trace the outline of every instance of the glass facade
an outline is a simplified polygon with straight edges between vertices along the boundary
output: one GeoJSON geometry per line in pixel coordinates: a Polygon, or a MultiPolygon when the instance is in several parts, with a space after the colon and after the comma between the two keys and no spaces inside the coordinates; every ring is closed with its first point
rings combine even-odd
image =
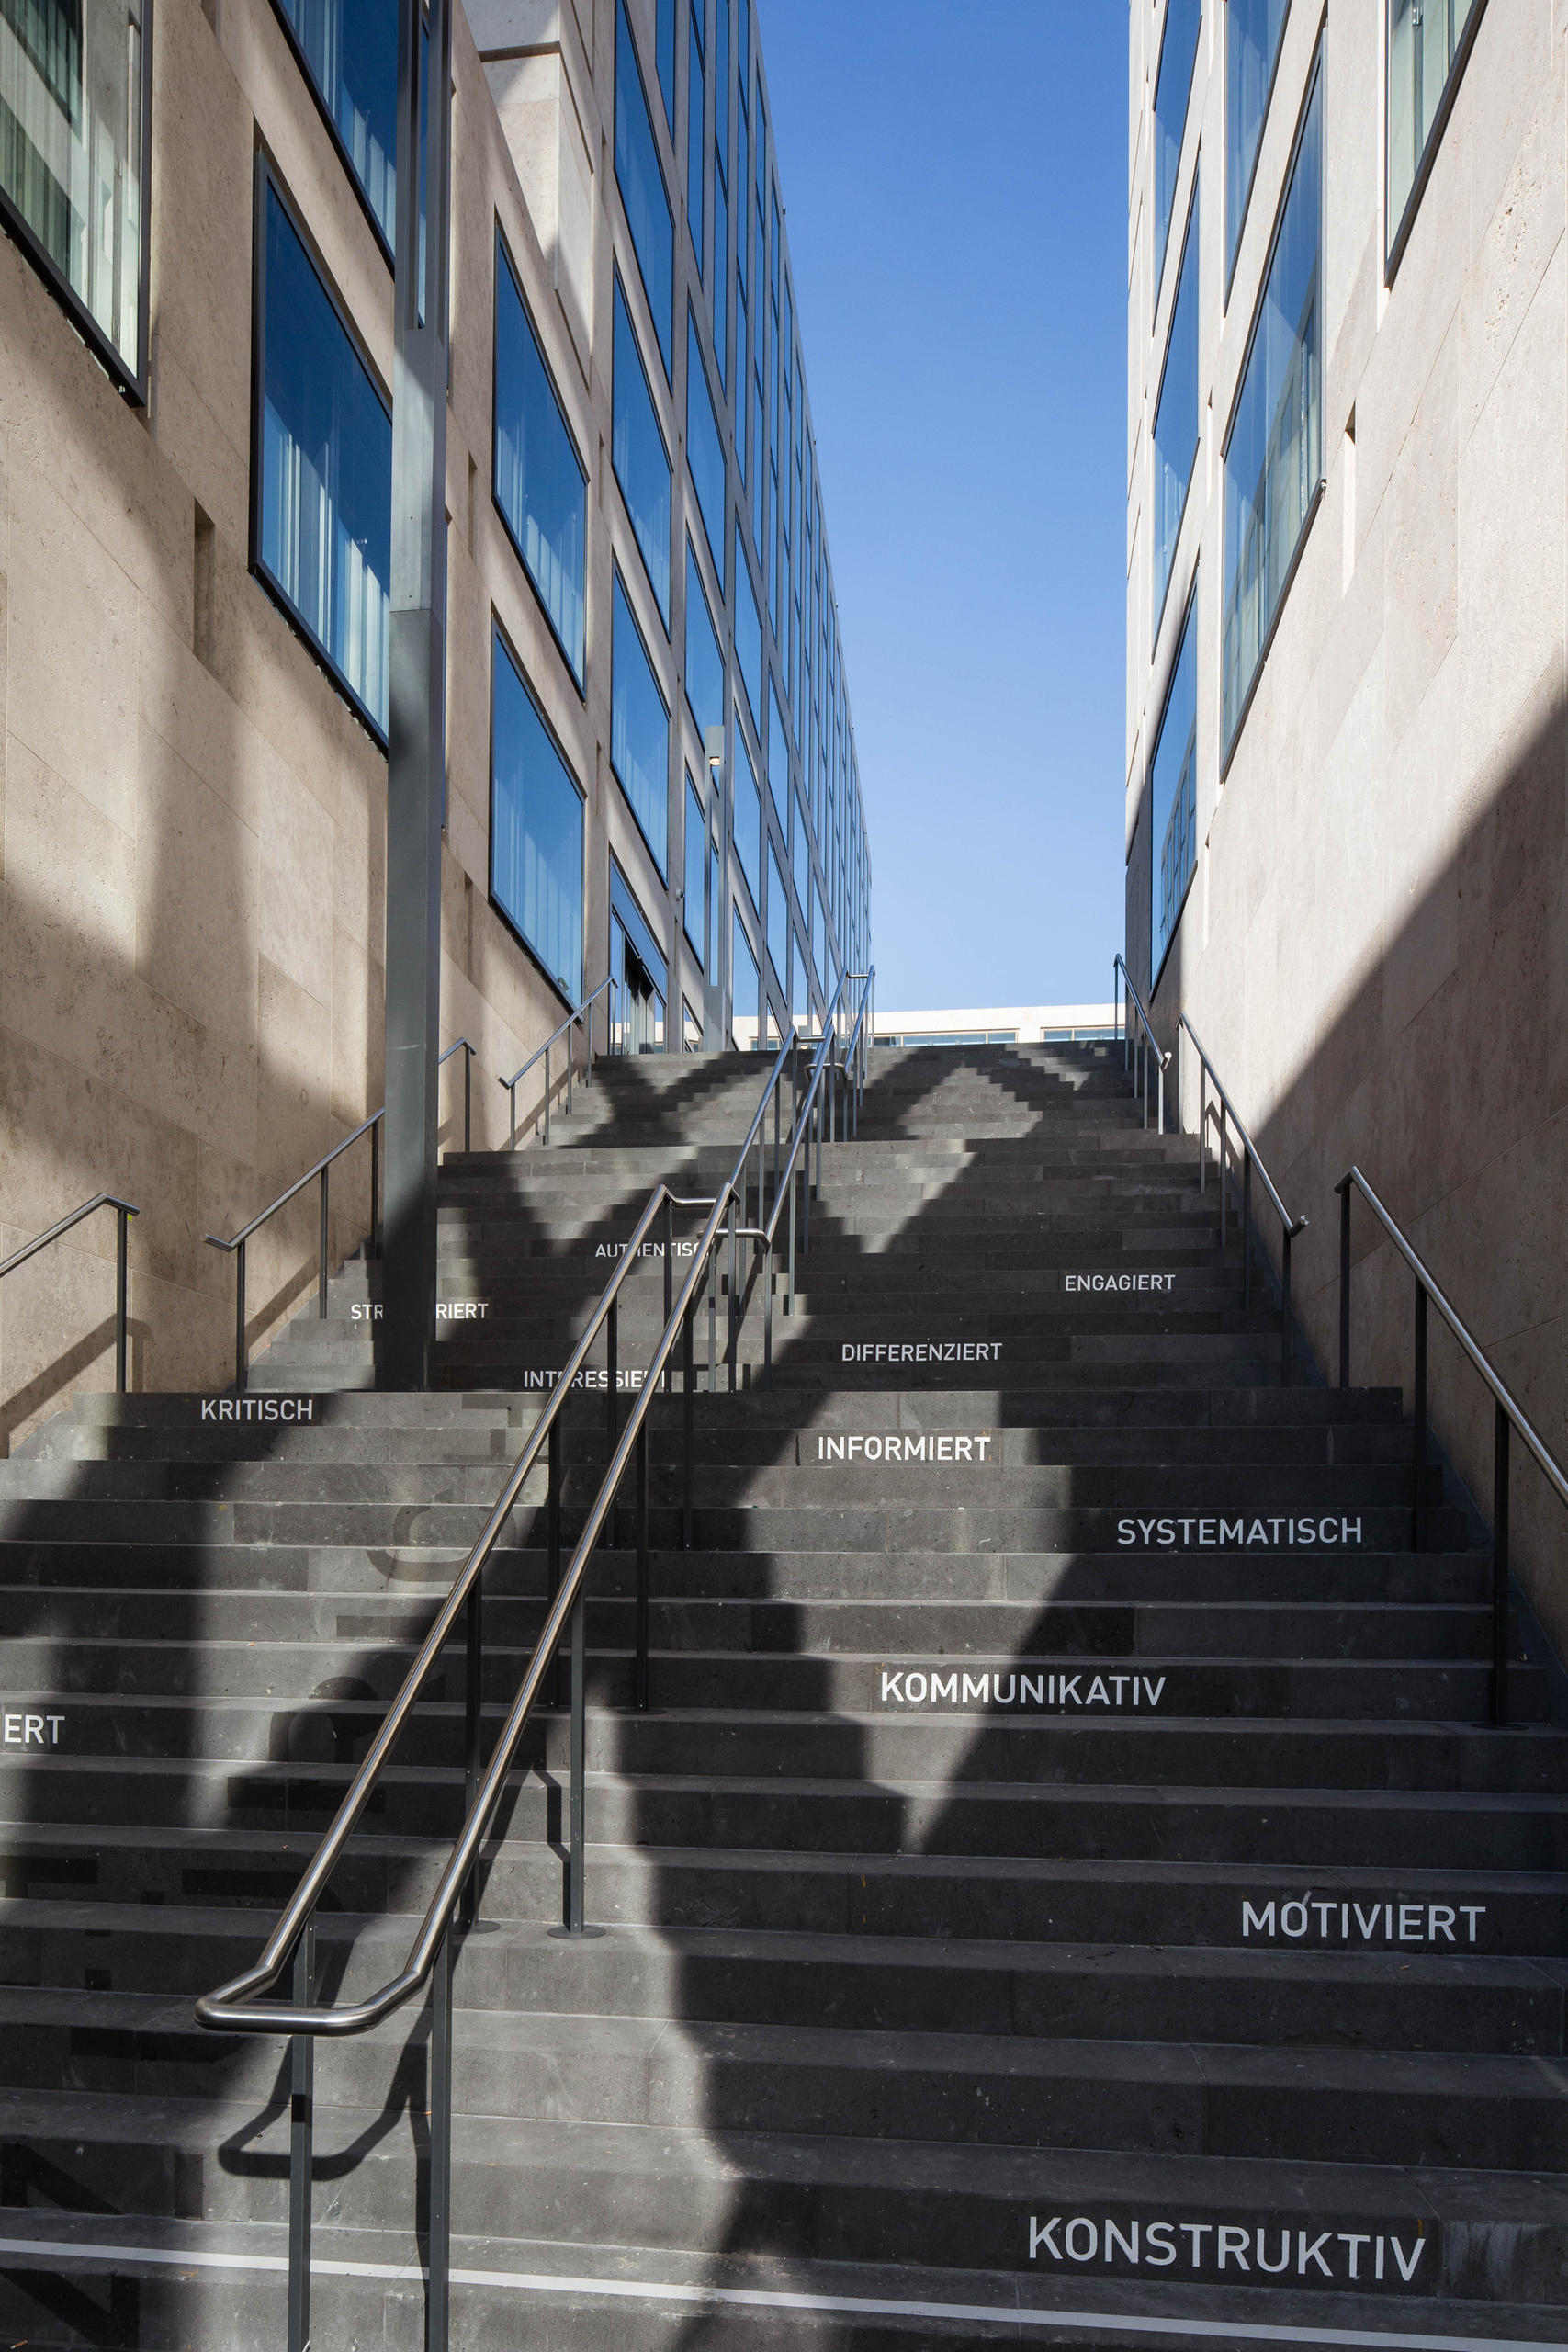
{"type": "Polygon", "coordinates": [[[617,0],[615,119],[615,172],[667,380],[672,381],[674,223],[657,147],[653,123],[624,0],[617,0]]]}
{"type": "Polygon", "coordinates": [[[688,223],[699,280],[704,273],[705,119],[705,90],[701,32],[697,7],[694,6],[689,21],[688,133],[687,149],[687,210],[688,223]]]}
{"type": "Polygon", "coordinates": [[[669,714],[618,571],[614,574],[611,765],[641,831],[661,878],[667,874],[669,775],[669,714]]]}
{"type": "Polygon", "coordinates": [[[1201,0],[1168,0],[1156,81],[1154,110],[1155,281],[1156,305],[1171,224],[1179,166],[1201,17],[1201,0]]]}
{"type": "Polygon", "coordinates": [[[766,749],[766,765],[769,788],[782,837],[787,841],[788,834],[789,781],[788,741],[773,681],[770,677],[768,690],[768,736],[766,749]]]}
{"type": "Polygon", "coordinates": [[[1199,376],[1199,200],[1195,184],[1173,307],[1152,439],[1153,483],[1152,513],[1153,606],[1156,635],[1199,445],[1200,415],[1199,376]]]}
{"type": "Polygon", "coordinates": [[[769,953],[781,996],[786,995],[789,978],[789,944],[791,925],[788,890],[773,845],[770,842],[768,853],[767,937],[769,953]]]}
{"type": "Polygon", "coordinates": [[[656,69],[667,121],[671,139],[674,135],[676,114],[676,44],[677,0],[656,0],[655,46],[656,50],[656,69]]]}
{"type": "Polygon", "coordinates": [[[615,316],[613,365],[612,464],[665,628],[669,628],[672,487],[672,470],[660,427],[651,390],[618,273],[615,280],[615,316]]]}
{"type": "Polygon", "coordinates": [[[254,535],[256,565],[379,733],[387,725],[391,511],[391,420],[388,407],[309,256],[270,175],[263,174],[263,281],[254,535]]]}
{"type": "Polygon", "coordinates": [[[1322,157],[1322,67],[1314,75],[1232,423],[1224,460],[1223,625],[1224,735],[1227,754],[1239,726],[1320,485],[1323,470],[1321,289],[1322,157]]]}
{"type": "Polygon", "coordinates": [[[688,538],[687,554],[685,645],[685,696],[705,749],[707,729],[723,728],[725,716],[725,664],[695,555],[688,538]]]}
{"type": "Polygon", "coordinates": [[[491,896],[571,1005],[581,1001],[583,970],[584,829],[582,799],[499,631],[492,629],[491,896]]]}
{"type": "Polygon", "coordinates": [[[1391,253],[1398,243],[1424,156],[1434,133],[1452,73],[1461,61],[1466,35],[1485,0],[1388,0],[1387,220],[1391,253]]]}
{"type": "Polygon", "coordinates": [[[147,176],[143,130],[148,66],[141,0],[111,8],[105,0],[5,0],[0,8],[0,208],[33,259],[60,288],[122,381],[139,390],[143,373],[144,317],[142,294],[147,176]]]}
{"type": "Polygon", "coordinates": [[[739,526],[735,534],[735,650],[736,663],[759,739],[763,726],[764,655],[761,622],[739,526]]]}
{"type": "Polygon", "coordinates": [[[1157,978],[1177,926],[1196,863],[1196,817],[1197,596],[1190,600],[1150,767],[1151,839],[1152,842],[1151,979],[1157,978]]]}
{"type": "Polygon", "coordinates": [[[343,146],[355,176],[389,249],[395,245],[398,45],[397,15],[379,0],[276,0],[343,146]]]}
{"type": "Polygon", "coordinates": [[[743,1050],[750,1049],[760,1035],[761,1003],[761,978],[757,960],[738,904],[732,910],[733,930],[731,976],[732,1035],[735,1044],[743,1050]]]}
{"type": "Polygon", "coordinates": [[[1226,73],[1226,136],[1225,179],[1227,279],[1234,264],[1250,190],[1290,0],[1227,0],[1225,10],[1226,73]]]}
{"type": "Polygon", "coordinates": [[[683,923],[685,934],[700,967],[705,971],[707,964],[707,922],[705,905],[707,842],[704,803],[688,772],[686,778],[685,809],[683,923]]]}
{"type": "Polygon", "coordinates": [[[725,546],[726,469],[724,450],[694,316],[688,310],[687,454],[697,502],[716,572],[722,581],[725,546]]]}
{"type": "Polygon", "coordinates": [[[525,568],[542,603],[580,689],[585,681],[585,552],[587,481],[503,243],[497,234],[494,375],[494,496],[525,568]]]}
{"type": "Polygon", "coordinates": [[[734,731],[733,829],[735,850],[755,908],[761,910],[761,846],[763,832],[761,796],[744,737],[738,723],[734,731]]]}

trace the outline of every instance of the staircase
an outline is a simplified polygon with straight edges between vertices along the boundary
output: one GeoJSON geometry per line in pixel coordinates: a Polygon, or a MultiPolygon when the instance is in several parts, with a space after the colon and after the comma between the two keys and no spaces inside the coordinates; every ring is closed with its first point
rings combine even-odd
{"type": "MultiPolygon", "coordinates": [[[[1412,1554],[1410,1438],[1395,1392],[1279,1386],[1279,1314],[1198,1188],[1195,1144],[1143,1130],[1115,1047],[878,1050],[856,1142],[827,1146],[795,1317],[775,1320],[773,1385],[763,1387],[759,1296],[716,1395],[698,1399],[694,1550],[680,1550],[679,1396],[655,1407],[651,1712],[631,1713],[630,1515],[599,1561],[590,1607],[589,1939],[560,1936],[565,1716],[544,1717],[457,1967],[456,2346],[728,2346],[1560,2342],[1568,2336],[1567,1744],[1536,1662],[1513,1666],[1510,1730],[1486,1730],[1490,1560],[1433,1466],[1423,1555],[1412,1554]]],[[[700,1195],[727,1175],[761,1086],[761,1064],[730,1057],[610,1064],[547,1149],[456,1158],[442,1171],[440,1393],[400,1398],[372,1390],[377,1266],[354,1261],[254,1367],[249,1397],[84,1399],[1,1471],[0,2342],[283,2351],[288,2121],[287,2051],[195,2029],[191,1998],[248,1964],[313,1847],[656,1178],[700,1195]]],[[[427,2023],[408,2011],[371,2036],[317,2048],[315,2343],[320,2348],[422,2344],[427,2023]]],[[[457,1651],[335,1881],[320,1945],[326,1998],[348,1999],[400,1965],[463,1804],[462,1656],[457,1651]]],[[[543,1619],[543,1517],[527,1493],[488,1580],[489,1704],[498,1723],[543,1619]]],[[[604,1386],[572,1407],[565,1532],[581,1522],[608,1459],[604,1386]]],[[[665,1266],[655,1252],[632,1275],[621,1320],[621,1365],[637,1367],[662,1327],[665,1266]]]]}

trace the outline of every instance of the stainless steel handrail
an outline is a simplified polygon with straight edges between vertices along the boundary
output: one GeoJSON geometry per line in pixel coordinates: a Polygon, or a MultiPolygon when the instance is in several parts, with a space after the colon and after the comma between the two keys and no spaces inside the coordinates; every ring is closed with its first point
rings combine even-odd
{"type": "Polygon", "coordinates": [[[764,1204],[759,1172],[759,1230],[748,1235],[769,1261],[764,1301],[764,1383],[771,1386],[773,1356],[773,1257],[779,1226],[787,1202],[789,1218],[784,1315],[794,1314],[796,1287],[796,1164],[803,1150],[807,1156],[807,1182],[801,1213],[801,1248],[809,1239],[810,1149],[814,1135],[818,1151],[818,1191],[820,1185],[824,1107],[832,1142],[839,1102],[832,1074],[836,1067],[849,1091],[842,1107],[842,1122],[849,1134],[857,1135],[873,1023],[869,1017],[874,1001],[874,968],[864,974],[844,973],[826,1017],[804,1097],[797,1105],[790,1145],[781,1166],[775,1150],[772,1214],[763,1217],[764,1204]],[[835,1055],[837,1014],[845,991],[855,979],[863,984],[857,1011],[842,1046],[842,1057],[835,1055]]]}
{"type": "Polygon", "coordinates": [[[128,1219],[140,1214],[138,1207],[118,1196],[101,1191],[0,1262],[0,1280],[9,1274],[103,1206],[113,1207],[117,1215],[116,1391],[123,1396],[127,1389],[128,1281],[128,1219]]]}
{"type": "MultiPolygon", "coordinates": [[[[329,1181],[332,1165],[368,1133],[370,1139],[369,1253],[377,1254],[379,1236],[379,1125],[384,1117],[384,1106],[359,1125],[231,1238],[206,1235],[206,1243],[236,1257],[235,1338],[236,1386],[244,1389],[249,1363],[245,1317],[245,1248],[251,1237],[309,1185],[320,1179],[318,1297],[320,1318],[325,1319],[328,1313],[329,1249],[329,1181]]],[[[474,1046],[462,1035],[438,1057],[438,1069],[459,1050],[465,1052],[465,1151],[469,1148],[470,1074],[474,1046]]]]}
{"type": "Polygon", "coordinates": [[[1200,1191],[1206,1191],[1209,1118],[1213,1115],[1207,1097],[1211,1084],[1219,1104],[1219,1134],[1216,1156],[1220,1202],[1220,1245],[1225,1249],[1229,1129],[1233,1127],[1242,1149],[1242,1201],[1239,1216],[1239,1235],[1243,1254],[1243,1308],[1251,1306],[1251,1184],[1255,1170],[1281,1224],[1281,1385],[1291,1385],[1293,1365],[1292,1337],[1292,1255],[1293,1241],[1310,1222],[1306,1215],[1292,1218],[1272,1181],[1252,1138],[1186,1013],[1179,1018],[1179,1035],[1184,1032],[1197,1054],[1200,1065],[1200,1191]]]}
{"type": "Polygon", "coordinates": [[[1134,1096],[1142,1090],[1144,1125],[1147,1127],[1149,1064],[1152,1057],[1157,1080],[1157,1131],[1164,1134],[1164,1074],[1172,1057],[1169,1050],[1162,1052],[1150,1018],[1120,952],[1113,958],[1113,1001],[1117,1007],[1116,1026],[1122,1035],[1124,1047],[1124,1069],[1131,1064],[1134,1096]],[[1127,1011],[1129,1004],[1136,1009],[1141,1030],[1134,1041],[1127,1011]]]}
{"type": "Polygon", "coordinates": [[[1416,1279],[1413,1403],[1413,1549],[1422,1550],[1425,1532],[1424,1476],[1427,1448],[1427,1309],[1430,1300],[1494,1398],[1493,1656],[1491,1674],[1491,1708],[1493,1724],[1501,1727],[1507,1723],[1507,1648],[1510,1430],[1516,1430],[1560,1502],[1568,1507],[1568,1476],[1487,1360],[1482,1349],[1358,1166],[1353,1165],[1335,1188],[1340,1199],[1340,1291],[1339,1387],[1349,1387],[1350,1321],[1350,1209],[1352,1192],[1359,1192],[1416,1279]]]}
{"type": "MultiPolygon", "coordinates": [[[[714,1199],[693,1264],[645,1375],[641,1392],[567,1575],[558,1589],[505,1730],[480,1787],[471,1791],[468,1817],[402,1972],[372,1997],[346,2007],[252,2000],[249,1996],[276,1982],[287,1966],[321,1893],[409,1719],[421,1690],[473,1590],[530,1473],[558,1424],[565,1403],[660,1211],[679,1199],[663,1182],[656,1186],[591,1318],[519,1455],[310,1865],[276,1926],[255,1966],[196,2003],[197,2020],[214,2030],[344,2035],[364,2030],[395,2009],[424,1982],[474,1855],[481,1844],[518,1740],[574,1603],[634,1438],[674,1345],[680,1323],[694,1300],[725,1216],[745,1180],[748,1157],[791,1049],[782,1044],[730,1178],[714,1199]]],[[[608,1387],[614,1414],[617,1386],[613,1366],[608,1387]]]]}
{"type": "MultiPolygon", "coordinates": [[[[583,1082],[591,1085],[593,1057],[592,1013],[599,997],[613,987],[612,977],[607,974],[579,1008],[571,1012],[511,1078],[497,1080],[510,1093],[510,1148],[516,1149],[517,1132],[515,1091],[518,1084],[542,1058],[546,1064],[543,1108],[544,1141],[547,1144],[550,1136],[551,1084],[548,1060],[555,1045],[576,1025],[584,1025],[588,1049],[583,1082]]],[[[569,1044],[567,1070],[566,1112],[570,1114],[574,1055],[569,1044]]],[[[608,1053],[612,1015],[606,1008],[606,1049],[608,1053]]]]}

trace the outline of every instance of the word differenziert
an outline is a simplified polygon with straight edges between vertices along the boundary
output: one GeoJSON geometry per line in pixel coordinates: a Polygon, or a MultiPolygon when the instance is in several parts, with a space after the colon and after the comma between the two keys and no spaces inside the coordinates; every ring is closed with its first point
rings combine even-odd
{"type": "Polygon", "coordinates": [[[1117,1709],[1157,1706],[1166,1686],[1166,1676],[1080,1671],[1072,1674],[983,1671],[976,1676],[956,1668],[950,1671],[880,1668],[882,1704],[908,1705],[1087,1707],[1097,1705],[1117,1709]]]}
{"type": "Polygon", "coordinates": [[[1244,1940],[1256,1936],[1300,1940],[1308,1936],[1315,1916],[1317,1939],[1325,1941],[1434,1944],[1478,1943],[1477,1921],[1485,1915],[1486,1905],[1393,1900],[1365,1905],[1354,1900],[1320,1899],[1310,1896],[1257,1905],[1244,1898],[1240,1928],[1244,1940]],[[1458,1928],[1459,1920],[1467,1922],[1467,1931],[1458,1928]]]}
{"type": "Polygon", "coordinates": [[[1362,1543],[1362,1520],[1332,1517],[1310,1518],[1279,1517],[1246,1519],[1245,1515],[1232,1521],[1223,1517],[1123,1518],[1117,1521],[1119,1544],[1166,1547],[1283,1546],[1290,1547],[1362,1543]]]}
{"type": "Polygon", "coordinates": [[[1390,2231],[1352,2232],[1310,2226],[1202,2223],[1179,2220],[1119,2224],[1115,2220],[1055,2215],[1044,2221],[1030,2216],[1030,2259],[1038,2260],[1042,2255],[1084,2266],[1093,2261],[1166,2269],[1179,2263],[1186,2268],[1346,2279],[1366,2284],[1413,2279],[1429,2239],[1417,2227],[1408,2253],[1401,2237],[1390,2231]]]}
{"type": "Polygon", "coordinates": [[[975,1434],[856,1434],[839,1437],[818,1434],[818,1461],[956,1462],[987,1462],[995,1433],[975,1434]]]}
{"type": "Polygon", "coordinates": [[[845,1363],[983,1363],[998,1361],[1002,1351],[1002,1342],[910,1342],[842,1343],[841,1360],[845,1363]]]}

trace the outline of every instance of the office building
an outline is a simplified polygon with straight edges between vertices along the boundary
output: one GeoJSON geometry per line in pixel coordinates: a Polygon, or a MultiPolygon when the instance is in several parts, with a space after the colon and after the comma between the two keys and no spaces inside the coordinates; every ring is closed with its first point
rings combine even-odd
{"type": "MultiPolygon", "coordinates": [[[[1337,1374],[1339,1180],[1357,1163],[1556,1453],[1565,1442],[1562,1005],[1568,966],[1564,842],[1565,220],[1563,24],[1549,0],[1384,0],[1330,11],[1301,0],[1132,0],[1130,96],[1126,910],[1127,956],[1164,1048],[1177,1054],[1184,1125],[1198,1121],[1199,1068],[1181,1014],[1212,1057],[1291,1214],[1312,1220],[1293,1248],[1294,1302],[1322,1367],[1337,1374]]],[[[1351,1219],[1352,1374],[1412,1388],[1415,1282],[1359,1203],[1351,1219]]],[[[1494,1401],[1434,1317],[1429,1374],[1434,1428],[1490,1514],[1494,1401]]],[[[1568,1638],[1568,1563],[1555,1503],[1529,1461],[1515,1465],[1515,1556],[1559,1648],[1568,1638]]],[[[1258,1229],[1280,1263],[1280,1222],[1268,1212],[1258,1229]]]]}
{"type": "MultiPolygon", "coordinates": [[[[0,654],[5,855],[0,940],[1,1257],[99,1190],[129,1199],[132,1385],[210,1385],[231,1358],[230,1270],[203,1237],[229,1235],[382,1102],[387,699],[398,12],[366,0],[133,0],[129,13],[29,0],[0,24],[0,654]]],[[[767,80],[751,0],[477,0],[454,27],[447,447],[446,802],[442,860],[443,1039],[468,1038],[475,1145],[507,1136],[506,1077],[610,974],[592,1013],[598,1049],[714,1051],[811,1020],[868,950],[870,863],[767,80]]],[[[113,1371],[114,1225],[100,1216],[0,1295],[0,1412],[7,1436],[113,1371]]],[[[252,1245],[252,1337],[273,1329],[313,1278],[314,1208],[304,1199],[252,1245]]],[[[333,1175],[333,1255],[362,1238],[368,1208],[362,1159],[333,1175]]],[[[464,1056],[443,1072],[443,1142],[461,1139],[464,1056]]]]}

